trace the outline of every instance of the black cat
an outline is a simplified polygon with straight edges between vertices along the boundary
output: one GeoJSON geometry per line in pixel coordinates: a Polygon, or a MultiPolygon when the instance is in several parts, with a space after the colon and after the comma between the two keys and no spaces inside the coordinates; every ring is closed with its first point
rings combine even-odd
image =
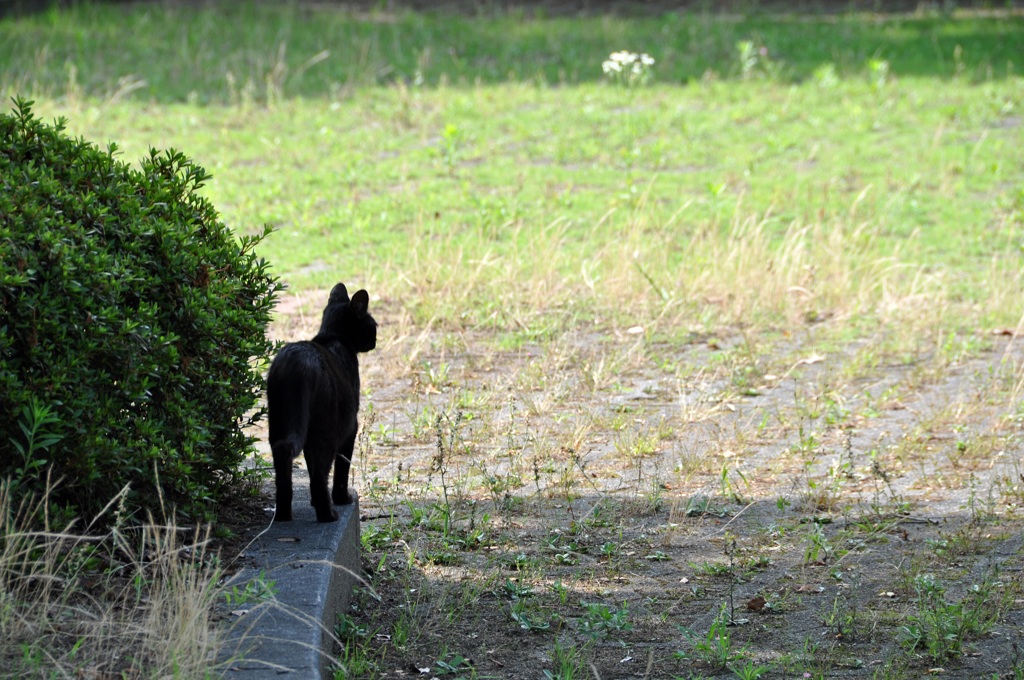
{"type": "Polygon", "coordinates": [[[347,486],[357,428],[360,386],[357,353],[370,351],[375,348],[377,324],[368,311],[368,293],[361,289],[350,298],[344,284],[339,283],[331,291],[318,334],[312,340],[290,343],[281,350],[272,363],[267,378],[269,433],[276,478],[276,521],[290,521],[292,517],[292,461],[303,451],[310,478],[311,502],[319,522],[331,522],[339,519],[331,503],[343,505],[353,502],[347,486]],[[328,481],[332,465],[334,469],[333,492],[328,496],[328,481]]]}

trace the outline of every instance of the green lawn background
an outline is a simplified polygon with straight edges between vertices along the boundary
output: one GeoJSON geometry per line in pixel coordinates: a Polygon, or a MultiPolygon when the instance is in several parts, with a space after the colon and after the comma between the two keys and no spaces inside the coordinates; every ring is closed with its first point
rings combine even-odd
{"type": "Polygon", "coordinates": [[[954,312],[930,323],[939,332],[1014,323],[1020,309],[1006,303],[1019,288],[1020,214],[1024,171],[1020,159],[1024,17],[1014,11],[904,14],[828,13],[727,15],[701,11],[644,16],[551,16],[521,11],[436,12],[335,10],[321,5],[226,3],[194,6],[168,4],[84,5],[0,22],[0,59],[4,92],[34,97],[44,116],[68,116],[70,130],[102,144],[115,140],[130,161],[152,146],[181,148],[215,175],[207,190],[228,224],[241,233],[272,223],[278,230],[262,251],[294,290],[328,286],[336,279],[363,281],[387,298],[402,300],[417,321],[529,326],[548,311],[647,318],[698,319],[711,325],[764,322],[776,325],[825,312],[851,318],[878,317],[884,290],[935,296],[954,312]],[[600,63],[620,48],[648,52],[656,58],[649,85],[629,88],[606,81],[600,63]],[[786,291],[799,288],[814,298],[813,310],[786,291]]]}

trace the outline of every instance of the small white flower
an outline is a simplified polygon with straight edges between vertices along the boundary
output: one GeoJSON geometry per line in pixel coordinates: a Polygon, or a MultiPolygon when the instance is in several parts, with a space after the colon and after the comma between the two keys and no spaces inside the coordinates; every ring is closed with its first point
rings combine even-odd
{"type": "Polygon", "coordinates": [[[611,53],[608,59],[602,63],[602,69],[604,73],[610,80],[632,87],[646,83],[649,76],[649,72],[655,61],[653,57],[645,53],[635,53],[623,50],[611,53]]]}

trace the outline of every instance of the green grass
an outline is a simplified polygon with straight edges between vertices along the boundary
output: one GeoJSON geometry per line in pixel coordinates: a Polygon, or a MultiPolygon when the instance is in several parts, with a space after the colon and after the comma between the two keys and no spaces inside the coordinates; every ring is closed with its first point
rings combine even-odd
{"type": "Polygon", "coordinates": [[[1019,12],[875,14],[550,16],[485,10],[463,14],[333,11],[322,6],[225,3],[199,7],[156,5],[83,6],[0,22],[0,91],[32,97],[43,117],[67,116],[72,131],[138,159],[150,146],[179,148],[214,174],[205,192],[239,234],[275,225],[261,251],[291,288],[275,334],[290,340],[311,332],[326,288],[339,280],[370,290],[381,327],[380,350],[368,358],[356,487],[380,520],[363,524],[363,546],[381,603],[368,594],[340,653],[350,673],[368,676],[413,664],[453,675],[493,674],[507,647],[531,641],[534,677],[587,677],[654,668],[652,678],[703,672],[829,674],[872,663],[879,677],[915,677],[926,660],[965,664],[964,651],[1013,638],[1004,621],[1021,584],[1015,575],[991,586],[1001,605],[951,647],[936,647],[946,623],[968,619],[970,568],[935,568],[949,597],[931,601],[897,589],[894,571],[947,532],[913,520],[937,494],[963,529],[963,561],[998,560],[989,524],[1018,520],[1021,371],[986,362],[1021,318],[1024,171],[1019,152],[1024,121],[1024,19],[1019,12]],[[651,84],[631,89],[604,80],[600,62],[621,48],[647,52],[657,59],[651,84]],[[745,610],[752,589],[771,595],[771,605],[745,610]],[[725,627],[723,613],[754,624],[725,627]],[[832,605],[827,638],[821,612],[832,605]]]}
{"type": "MultiPolygon", "coordinates": [[[[950,297],[992,298],[991,262],[1005,275],[1016,269],[1019,223],[1012,219],[1024,180],[1017,153],[1023,98],[1011,65],[1024,57],[1022,17],[905,16],[876,22],[870,16],[752,16],[735,22],[707,14],[656,17],[524,18],[514,13],[471,17],[412,13],[356,15],[310,8],[227,4],[210,7],[83,7],[0,23],[1,90],[35,96],[46,113],[71,116],[71,128],[95,140],[116,140],[131,159],[151,145],[185,148],[216,175],[209,192],[229,222],[245,232],[266,221],[280,228],[265,253],[294,286],[327,285],[339,270],[361,277],[375,268],[416,283],[431,278],[435,295],[459,285],[458,306],[474,308],[471,323],[488,318],[498,289],[553,278],[567,284],[551,292],[554,304],[624,293],[636,298],[722,295],[708,280],[738,240],[762,239],[769,252],[788,232],[799,250],[825,238],[857,256],[860,266],[846,265],[848,277],[877,277],[889,265],[926,264],[929,281],[940,279],[950,297]],[[600,61],[624,45],[656,56],[654,86],[629,90],[601,82],[600,61]],[[769,54],[743,78],[736,43],[743,39],[767,46],[769,54]],[[432,59],[419,86],[413,56],[441,51],[444,45],[463,55],[432,59]],[[880,86],[868,62],[883,59],[889,63],[888,80],[880,86]],[[116,98],[117,83],[133,78],[147,85],[116,98]],[[211,34],[224,22],[246,27],[224,40],[211,34]],[[247,99],[229,84],[228,74],[255,87],[247,99]],[[331,55],[304,70],[301,64],[326,49],[331,55]],[[277,86],[271,62],[283,58],[277,86]]],[[[788,264],[820,268],[825,251],[788,264]]]]}
{"type": "Polygon", "coordinates": [[[659,60],[658,81],[677,86],[709,76],[730,78],[742,72],[736,58],[736,44],[743,40],[768,49],[767,56],[785,83],[806,81],[823,65],[832,64],[840,77],[859,76],[870,59],[886,60],[899,76],[951,78],[958,75],[974,81],[1000,80],[1019,74],[1023,63],[1020,44],[1021,18],[924,13],[879,17],[807,11],[793,16],[763,13],[726,17],[707,11],[625,16],[547,16],[542,12],[480,10],[466,14],[373,11],[343,12],[326,5],[228,2],[200,7],[168,3],[131,7],[87,4],[4,22],[0,29],[0,62],[5,63],[5,80],[19,89],[58,95],[72,82],[86,93],[171,103],[193,99],[200,103],[225,103],[248,87],[257,98],[336,96],[349,88],[421,79],[425,84],[501,84],[514,79],[553,85],[576,85],[601,79],[600,63],[610,52],[624,48],[650,52],[659,60]]]}
{"type": "Polygon", "coordinates": [[[899,78],[879,90],[856,77],[834,85],[720,82],[679,87],[661,85],[630,91],[596,83],[558,89],[518,83],[460,88],[363,88],[338,101],[294,99],[268,107],[168,105],[41,99],[37,107],[46,114],[71,116],[70,129],[96,140],[118,140],[128,157],[139,157],[149,144],[187,149],[215,175],[208,192],[230,225],[247,232],[267,221],[279,228],[263,252],[293,287],[326,286],[339,275],[367,281],[381,294],[407,299],[421,322],[433,317],[506,326],[510,316],[530,327],[529,309],[570,307],[586,315],[620,312],[624,298],[645,317],[661,315],[667,301],[718,300],[744,285],[734,309],[696,310],[724,321],[777,319],[794,310],[823,315],[839,308],[867,312],[878,303],[882,283],[898,295],[936,295],[981,309],[980,323],[1013,324],[1016,311],[1003,304],[1018,286],[1022,173],[1017,156],[1022,89],[1006,84],[899,78]],[[760,301],[747,299],[755,287],[768,292],[760,301]]]}

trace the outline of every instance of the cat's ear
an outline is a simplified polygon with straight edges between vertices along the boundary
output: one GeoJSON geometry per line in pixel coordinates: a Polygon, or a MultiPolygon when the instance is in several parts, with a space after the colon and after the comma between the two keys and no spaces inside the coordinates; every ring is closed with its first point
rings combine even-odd
{"type": "Polygon", "coordinates": [[[352,296],[351,302],[351,306],[356,312],[364,313],[367,311],[369,299],[367,291],[363,290],[360,290],[352,296]]]}
{"type": "Polygon", "coordinates": [[[329,300],[329,304],[349,301],[349,297],[346,286],[342,283],[339,283],[335,285],[330,294],[329,300]]]}

